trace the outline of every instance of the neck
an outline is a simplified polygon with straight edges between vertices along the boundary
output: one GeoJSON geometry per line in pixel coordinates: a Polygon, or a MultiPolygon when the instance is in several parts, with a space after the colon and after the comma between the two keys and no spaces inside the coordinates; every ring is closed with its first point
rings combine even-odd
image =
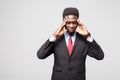
{"type": "Polygon", "coordinates": [[[73,36],[75,32],[68,32],[70,36],[73,36]]]}

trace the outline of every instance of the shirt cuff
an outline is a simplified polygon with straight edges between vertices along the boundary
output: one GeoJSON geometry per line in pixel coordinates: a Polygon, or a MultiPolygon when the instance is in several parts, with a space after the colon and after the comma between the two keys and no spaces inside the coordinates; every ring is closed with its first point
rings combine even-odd
{"type": "Polygon", "coordinates": [[[92,37],[88,37],[87,40],[89,42],[93,42],[93,38],[92,37]]]}
{"type": "Polygon", "coordinates": [[[51,35],[49,39],[50,42],[53,42],[57,39],[51,35]]]}

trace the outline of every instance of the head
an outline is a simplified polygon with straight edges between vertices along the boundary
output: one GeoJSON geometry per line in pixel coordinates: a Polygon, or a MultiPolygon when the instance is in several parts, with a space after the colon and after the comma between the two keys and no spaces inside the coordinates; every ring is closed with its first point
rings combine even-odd
{"type": "Polygon", "coordinates": [[[71,7],[67,8],[65,8],[63,12],[63,21],[65,18],[66,22],[65,28],[67,31],[67,32],[71,34],[74,33],[78,25],[77,20],[79,17],[79,13],[78,9],[71,7]]]}

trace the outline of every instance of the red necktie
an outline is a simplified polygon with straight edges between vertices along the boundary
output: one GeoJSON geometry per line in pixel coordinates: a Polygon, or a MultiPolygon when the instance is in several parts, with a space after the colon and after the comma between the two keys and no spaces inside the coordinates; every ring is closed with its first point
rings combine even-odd
{"type": "Polygon", "coordinates": [[[69,55],[71,55],[73,46],[71,36],[69,36],[68,43],[68,49],[69,55]]]}

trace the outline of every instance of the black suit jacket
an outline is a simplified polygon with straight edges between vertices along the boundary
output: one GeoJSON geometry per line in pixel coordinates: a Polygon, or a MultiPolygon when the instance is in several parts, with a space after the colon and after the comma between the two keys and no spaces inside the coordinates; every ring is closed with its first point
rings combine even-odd
{"type": "Polygon", "coordinates": [[[71,56],[68,55],[68,51],[65,40],[64,35],[62,35],[58,38],[57,39],[55,42],[51,42],[48,40],[46,41],[38,51],[37,54],[38,58],[43,59],[47,57],[51,54],[53,53],[54,55],[54,63],[52,76],[52,80],[85,80],[85,69],[86,71],[85,66],[86,56],[88,55],[98,60],[102,60],[104,58],[104,54],[102,50],[98,44],[97,44],[95,40],[94,39],[92,43],[91,41],[91,43],[87,41],[84,37],[77,33],[76,35],[76,39],[73,47],[72,54],[71,56]]]}

